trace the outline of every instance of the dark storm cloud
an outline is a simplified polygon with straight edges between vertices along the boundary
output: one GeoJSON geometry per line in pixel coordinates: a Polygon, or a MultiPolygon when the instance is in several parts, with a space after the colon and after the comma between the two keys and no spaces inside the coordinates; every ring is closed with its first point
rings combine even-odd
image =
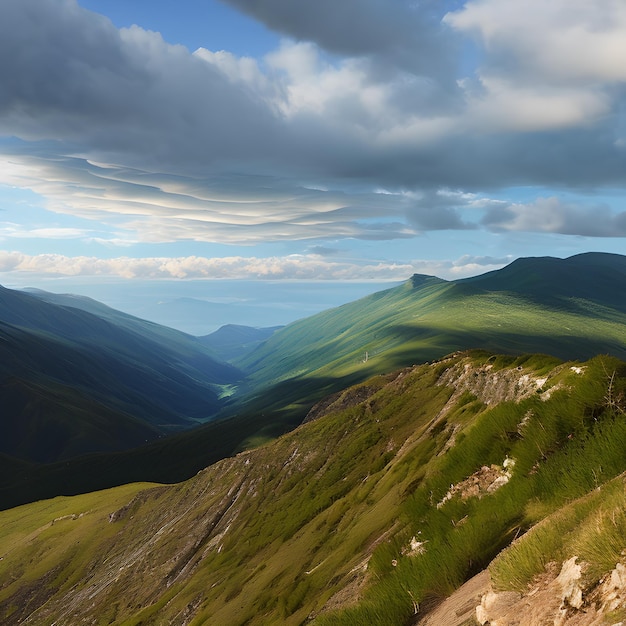
{"type": "Polygon", "coordinates": [[[54,139],[70,142],[85,149],[102,153],[123,153],[131,160],[134,154],[142,163],[191,164],[196,158],[209,163],[216,154],[225,159],[246,152],[258,158],[262,153],[261,146],[269,142],[275,132],[274,118],[265,107],[242,88],[231,83],[215,68],[190,54],[184,47],[167,45],[159,35],[136,28],[118,30],[105,18],[81,9],[74,0],[5,0],[0,8],[0,133],[30,139],[54,139]]]}
{"type": "Polygon", "coordinates": [[[461,214],[462,210],[471,206],[472,198],[462,194],[446,192],[434,192],[430,191],[423,194],[411,207],[408,212],[408,220],[415,228],[421,231],[444,230],[460,230],[475,229],[476,225],[468,222],[463,219],[461,214]]]}
{"type": "Polygon", "coordinates": [[[379,60],[385,59],[413,72],[426,75],[432,75],[453,62],[450,33],[443,34],[441,3],[430,0],[417,4],[402,0],[318,0],[314,3],[307,0],[222,0],[262,22],[271,29],[298,40],[313,42],[327,51],[344,56],[371,56],[379,60]]]}

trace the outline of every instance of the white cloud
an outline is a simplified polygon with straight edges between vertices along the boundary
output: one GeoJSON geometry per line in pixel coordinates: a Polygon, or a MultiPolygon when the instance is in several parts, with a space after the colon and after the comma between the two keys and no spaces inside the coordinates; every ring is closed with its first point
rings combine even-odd
{"type": "Polygon", "coordinates": [[[215,176],[204,180],[189,177],[153,174],[137,170],[95,163],[76,158],[59,159],[15,154],[0,159],[0,167],[7,183],[28,187],[45,197],[50,210],[93,220],[107,220],[113,223],[116,230],[126,233],[125,240],[157,243],[181,240],[246,244],[263,241],[298,240],[328,237],[373,239],[415,236],[413,229],[398,219],[406,214],[409,204],[404,196],[361,192],[347,193],[340,191],[295,187],[286,182],[266,177],[215,176]]]}
{"type": "Polygon", "coordinates": [[[517,132],[531,132],[589,125],[610,111],[611,103],[608,94],[602,91],[593,91],[579,88],[520,84],[515,77],[502,77],[490,75],[480,76],[481,89],[477,94],[471,87],[467,93],[467,120],[471,122],[475,131],[490,132],[512,131],[517,132]]]}
{"type": "MultiPolygon", "coordinates": [[[[106,224],[94,231],[114,231],[117,242],[163,242],[179,240],[246,244],[287,240],[388,239],[412,237],[429,230],[475,228],[480,221],[479,208],[463,198],[471,192],[488,199],[490,190],[514,186],[624,186],[626,151],[620,148],[624,135],[626,10],[621,0],[574,1],[471,0],[441,21],[441,3],[370,0],[306,2],[302,0],[228,1],[291,38],[264,59],[238,58],[228,52],[199,49],[194,54],[138,27],[118,30],[107,19],[82,9],[74,0],[4,0],[0,5],[0,133],[14,138],[0,141],[0,181],[34,190],[46,198],[48,209],[106,224]],[[456,68],[464,37],[475,36],[482,47],[481,66],[457,84],[456,68]],[[460,190],[457,197],[442,197],[441,189],[460,190]]],[[[484,200],[482,210],[491,212],[484,226],[501,232],[526,228],[547,231],[539,216],[555,214],[520,204],[506,215],[484,200]]],[[[580,205],[578,220],[572,210],[557,232],[588,233],[595,208],[580,205]]]]}
{"type": "Polygon", "coordinates": [[[591,125],[612,111],[616,96],[613,86],[626,82],[626,7],[620,0],[550,0],[469,0],[462,8],[445,16],[443,21],[458,31],[473,34],[485,48],[484,64],[477,71],[477,82],[463,80],[468,100],[468,118],[477,122],[483,128],[529,131],[557,129],[561,127],[591,125]]]}
{"type": "Polygon", "coordinates": [[[620,82],[626,81],[626,64],[622,61],[626,55],[626,6],[622,0],[549,0],[469,0],[460,11],[447,14],[444,21],[459,30],[475,33],[493,56],[489,61],[495,65],[515,63],[526,75],[543,80],[563,82],[593,81],[620,82]]]}
{"type": "Polygon", "coordinates": [[[614,214],[608,206],[600,204],[588,206],[564,201],[556,197],[546,197],[527,204],[513,204],[495,207],[488,211],[483,220],[487,227],[495,231],[519,231],[553,233],[594,237],[626,237],[626,211],[614,214]]]}
{"type": "Polygon", "coordinates": [[[29,255],[19,252],[0,251],[0,272],[9,273],[14,272],[53,276],[106,276],[130,279],[260,279],[366,281],[402,281],[416,273],[458,278],[500,267],[509,262],[509,258],[476,257],[466,256],[456,261],[442,261],[416,260],[406,263],[382,261],[372,262],[330,261],[318,254],[296,255],[263,258],[238,256],[217,258],[209,258],[196,256],[173,258],[139,258],[121,257],[109,259],[82,256],[72,257],[56,254],[29,255]]]}
{"type": "Polygon", "coordinates": [[[30,228],[14,223],[4,222],[0,222],[0,240],[8,238],[25,239],[84,239],[90,237],[90,231],[76,228],[52,227],[30,228]]]}

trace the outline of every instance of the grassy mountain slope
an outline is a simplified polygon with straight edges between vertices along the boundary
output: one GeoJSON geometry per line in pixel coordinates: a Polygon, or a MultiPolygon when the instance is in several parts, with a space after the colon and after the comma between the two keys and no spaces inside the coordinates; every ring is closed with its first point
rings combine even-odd
{"type": "Polygon", "coordinates": [[[28,289],[26,293],[51,304],[87,312],[107,321],[117,327],[134,333],[152,342],[157,342],[162,349],[167,349],[173,358],[177,358],[182,362],[189,360],[193,363],[201,363],[200,357],[210,357],[205,364],[205,371],[209,374],[213,368],[218,372],[224,361],[219,355],[210,349],[210,345],[189,334],[119,311],[88,297],[72,294],[57,294],[37,289],[28,289]]]}
{"type": "Polygon", "coordinates": [[[208,382],[219,384],[231,382],[240,375],[233,367],[216,359],[215,355],[194,337],[172,329],[128,315],[85,297],[47,293],[42,291],[28,293],[0,288],[0,320],[18,327],[47,334],[56,338],[60,338],[134,359],[139,362],[143,359],[152,359],[155,367],[159,367],[168,362],[191,376],[197,376],[208,382]]]}
{"type": "MultiPolygon", "coordinates": [[[[0,509],[58,494],[73,494],[137,480],[171,482],[190,477],[207,464],[268,440],[298,425],[312,404],[323,397],[380,372],[441,357],[455,349],[483,347],[496,353],[538,351],[566,358],[587,358],[599,352],[626,357],[626,315],[622,295],[626,286],[624,267],[626,256],[587,253],[564,260],[548,258],[518,260],[506,268],[471,279],[453,282],[417,275],[400,286],[284,327],[243,360],[251,372],[248,396],[229,396],[223,416],[230,415],[230,419],[153,443],[129,453],[89,455],[62,464],[38,466],[9,463],[0,478],[0,509]]],[[[120,314],[125,323],[160,333],[166,329],[120,314]]],[[[159,377],[154,399],[169,387],[159,377]]],[[[80,360],[82,366],[73,376],[87,376],[91,369],[80,360]]],[[[192,398],[191,387],[179,386],[180,396],[192,398]]],[[[97,302],[79,298],[82,306],[102,308],[97,302]]],[[[149,413],[156,421],[163,407],[153,406],[149,413]]],[[[109,322],[119,314],[102,306],[109,322]]],[[[101,371],[102,381],[110,375],[111,365],[101,371]]],[[[113,409],[127,414],[129,405],[117,406],[113,409]]],[[[223,387],[224,397],[233,387],[223,387]]],[[[180,334],[173,330],[172,341],[180,334]]]]}
{"type": "Polygon", "coordinates": [[[551,258],[521,259],[500,270],[470,279],[448,282],[431,277],[416,275],[403,285],[293,323],[279,331],[258,349],[237,362],[257,384],[308,376],[363,376],[397,367],[438,358],[457,349],[480,348],[506,353],[543,352],[566,358],[587,358],[599,353],[608,353],[626,359],[626,303],[622,295],[626,290],[626,256],[590,253],[563,260],[551,258]]]}
{"type": "MultiPolygon", "coordinates": [[[[0,513],[0,617],[5,624],[202,624],[353,624],[390,625],[415,623],[437,599],[444,597],[500,554],[511,563],[526,563],[528,572],[542,570],[539,558],[501,551],[518,537],[515,548],[532,539],[550,516],[561,516],[561,531],[593,516],[594,510],[616,520],[626,511],[623,487],[611,481],[626,470],[623,445],[626,435],[626,364],[606,355],[584,363],[561,363],[551,357],[495,357],[484,353],[460,354],[441,361],[374,378],[345,391],[311,414],[316,418],[270,444],[217,463],[182,484],[143,489],[132,485],[100,493],[31,504],[0,513]],[[578,508],[577,498],[592,498],[578,508]]],[[[597,579],[623,561],[624,535],[592,551],[595,535],[581,532],[575,537],[543,537],[539,544],[558,560],[571,557],[571,551],[590,561],[589,572],[597,579]]],[[[516,586],[518,568],[502,563],[493,574],[499,589],[516,586]]]]}

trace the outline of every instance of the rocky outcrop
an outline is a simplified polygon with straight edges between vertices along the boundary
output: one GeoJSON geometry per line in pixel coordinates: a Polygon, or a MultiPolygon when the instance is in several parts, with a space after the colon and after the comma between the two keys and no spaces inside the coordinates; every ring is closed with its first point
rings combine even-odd
{"type": "Polygon", "coordinates": [[[626,568],[621,562],[596,585],[586,583],[584,574],[586,565],[574,556],[562,563],[560,569],[554,562],[548,565],[544,574],[537,578],[525,594],[514,592],[496,592],[490,588],[484,593],[475,612],[476,621],[482,626],[532,626],[536,625],[557,626],[618,626],[624,624],[616,616],[619,611],[626,612],[626,568]]]}

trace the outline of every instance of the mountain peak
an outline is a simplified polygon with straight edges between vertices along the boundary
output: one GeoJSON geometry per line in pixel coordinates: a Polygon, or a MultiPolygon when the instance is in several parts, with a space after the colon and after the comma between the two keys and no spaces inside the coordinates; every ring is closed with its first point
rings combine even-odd
{"type": "Polygon", "coordinates": [[[428,283],[447,282],[443,279],[430,275],[415,273],[409,279],[410,283],[413,288],[418,288],[428,283]]]}

